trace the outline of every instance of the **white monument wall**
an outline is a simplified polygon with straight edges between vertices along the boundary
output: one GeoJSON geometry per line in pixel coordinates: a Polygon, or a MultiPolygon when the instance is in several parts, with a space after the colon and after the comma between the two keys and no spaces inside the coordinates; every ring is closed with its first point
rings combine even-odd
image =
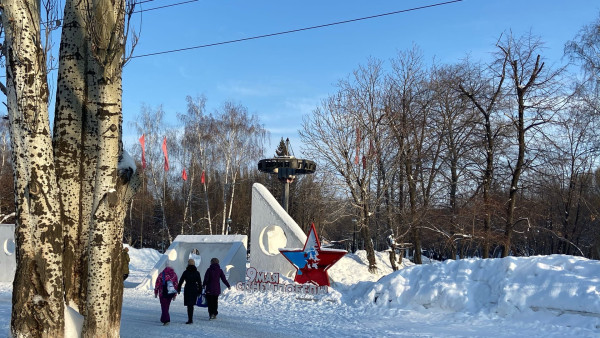
{"type": "Polygon", "coordinates": [[[0,224],[0,242],[2,246],[0,253],[0,282],[11,282],[13,281],[16,269],[15,244],[14,238],[15,224],[0,224]]]}
{"type": "Polygon", "coordinates": [[[250,266],[255,268],[259,271],[275,272],[288,277],[293,277],[296,271],[294,267],[279,251],[280,248],[303,248],[307,238],[306,234],[302,230],[283,208],[280,204],[264,186],[258,183],[254,183],[252,190],[251,229],[251,235],[250,266]]]}

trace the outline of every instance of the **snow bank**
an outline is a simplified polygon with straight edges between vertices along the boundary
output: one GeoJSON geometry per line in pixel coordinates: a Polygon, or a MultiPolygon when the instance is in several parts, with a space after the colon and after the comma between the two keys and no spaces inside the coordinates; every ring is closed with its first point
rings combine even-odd
{"type": "Polygon", "coordinates": [[[548,310],[558,314],[571,313],[600,317],[600,262],[578,257],[561,255],[529,257],[509,257],[501,259],[471,259],[441,262],[428,265],[412,266],[392,273],[378,281],[366,295],[365,302],[374,304],[378,307],[401,308],[416,310],[435,309],[452,312],[460,312],[473,314],[483,312],[494,313],[504,316],[516,315],[525,312],[548,310]]]}

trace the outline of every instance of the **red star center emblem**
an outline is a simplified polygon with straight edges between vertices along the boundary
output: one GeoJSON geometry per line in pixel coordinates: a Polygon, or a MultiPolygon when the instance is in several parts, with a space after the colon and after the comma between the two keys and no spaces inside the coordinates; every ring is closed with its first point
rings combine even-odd
{"type": "Polygon", "coordinates": [[[297,269],[296,275],[294,281],[301,284],[309,282],[322,286],[330,286],[327,270],[348,252],[344,250],[332,249],[326,249],[322,248],[313,222],[303,249],[279,249],[280,253],[297,269]]]}

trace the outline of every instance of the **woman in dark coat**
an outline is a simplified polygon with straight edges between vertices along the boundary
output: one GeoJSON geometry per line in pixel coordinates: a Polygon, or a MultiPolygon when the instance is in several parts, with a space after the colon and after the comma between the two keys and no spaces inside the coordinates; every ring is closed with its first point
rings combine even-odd
{"type": "Polygon", "coordinates": [[[205,274],[204,283],[208,309],[209,315],[209,319],[216,319],[218,312],[218,298],[221,292],[221,288],[220,284],[221,280],[230,290],[230,285],[227,280],[222,270],[219,265],[219,260],[216,258],[212,258],[210,267],[207,270],[205,274]]]}
{"type": "Polygon", "coordinates": [[[199,273],[193,259],[189,259],[187,268],[182,274],[177,287],[178,295],[181,291],[181,288],[184,283],[186,284],[184,290],[184,305],[187,306],[188,320],[186,324],[193,324],[193,313],[197,298],[200,294],[202,289],[202,281],[199,273]]]}

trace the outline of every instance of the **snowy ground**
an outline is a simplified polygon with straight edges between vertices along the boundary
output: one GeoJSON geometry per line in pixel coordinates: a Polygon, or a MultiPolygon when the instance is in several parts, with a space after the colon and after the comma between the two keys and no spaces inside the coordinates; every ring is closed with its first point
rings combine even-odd
{"type": "MultiPolygon", "coordinates": [[[[334,282],[327,295],[317,296],[302,296],[277,292],[249,293],[232,289],[224,292],[220,299],[218,320],[209,321],[206,309],[196,308],[194,325],[186,325],[187,315],[181,296],[171,305],[171,324],[163,327],[159,320],[160,307],[151,290],[135,289],[134,285],[142,280],[161,255],[150,249],[130,249],[131,273],[125,290],[121,330],[122,337],[188,337],[192,336],[221,337],[299,337],[303,336],[404,337],[600,337],[600,262],[560,255],[482,260],[478,259],[438,262],[417,266],[410,264],[393,274],[384,253],[378,255],[379,275],[367,273],[365,253],[349,254],[330,269],[329,273],[334,282]]],[[[0,283],[0,336],[9,332],[11,297],[11,284],[0,283]]]]}

